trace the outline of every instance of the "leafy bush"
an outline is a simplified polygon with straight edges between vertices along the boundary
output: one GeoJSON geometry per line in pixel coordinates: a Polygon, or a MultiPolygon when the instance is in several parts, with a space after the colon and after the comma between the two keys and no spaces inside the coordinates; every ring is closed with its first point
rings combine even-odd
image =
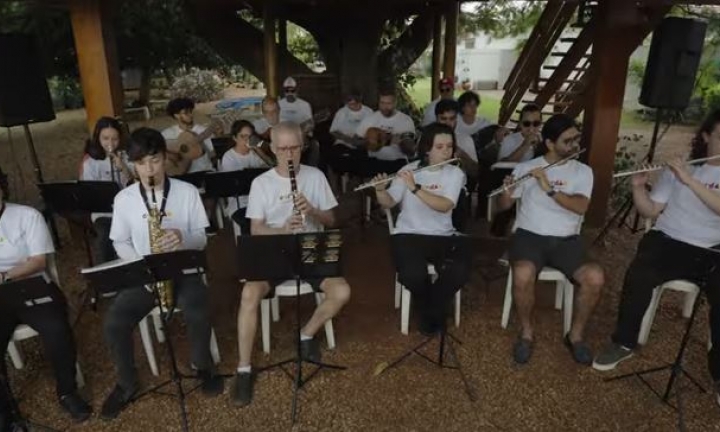
{"type": "Polygon", "coordinates": [[[211,70],[201,70],[196,68],[192,68],[188,70],[183,69],[177,73],[170,88],[170,94],[172,98],[182,97],[186,97],[198,102],[204,102],[216,100],[221,98],[224,86],[223,82],[217,74],[211,70]]]}
{"type": "MultiPolygon", "coordinates": [[[[637,154],[629,149],[627,144],[622,144],[617,150],[615,154],[614,165],[614,172],[628,171],[634,168],[638,165],[637,154]]],[[[611,206],[614,210],[620,208],[627,199],[629,199],[632,192],[630,183],[627,177],[621,179],[614,185],[611,200],[611,206]]],[[[634,134],[631,136],[622,136],[617,139],[620,141],[634,143],[642,140],[642,135],[634,134]]]]}
{"type": "Polygon", "coordinates": [[[82,107],[84,103],[82,90],[79,82],[76,77],[66,76],[55,76],[48,79],[48,85],[53,105],[56,110],[71,109],[77,109],[82,107]]]}
{"type": "Polygon", "coordinates": [[[704,107],[705,111],[709,113],[711,111],[720,109],[720,82],[714,86],[706,90],[704,94],[704,107]]]}

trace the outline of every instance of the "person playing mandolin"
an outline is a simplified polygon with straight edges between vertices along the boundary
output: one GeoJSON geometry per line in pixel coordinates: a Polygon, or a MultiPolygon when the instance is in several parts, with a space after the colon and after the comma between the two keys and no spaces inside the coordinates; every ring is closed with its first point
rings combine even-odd
{"type": "Polygon", "coordinates": [[[169,174],[175,175],[203,171],[210,171],[214,170],[212,162],[215,156],[211,138],[215,131],[211,128],[194,123],[193,113],[195,105],[191,99],[185,98],[177,98],[170,101],[167,106],[167,112],[177,123],[161,132],[168,145],[169,174]]]}

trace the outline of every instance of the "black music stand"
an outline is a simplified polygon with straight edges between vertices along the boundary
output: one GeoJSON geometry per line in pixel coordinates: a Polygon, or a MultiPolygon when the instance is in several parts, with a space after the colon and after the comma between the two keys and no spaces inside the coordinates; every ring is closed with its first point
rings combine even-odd
{"type": "Polygon", "coordinates": [[[267,168],[254,168],[234,171],[216,172],[208,173],[205,177],[205,196],[213,198],[229,198],[234,197],[237,201],[239,206],[239,196],[249,195],[251,183],[254,179],[268,170],[267,168]]]}
{"type": "Polygon", "coordinates": [[[322,277],[327,276],[327,267],[320,265],[317,272],[312,271],[311,267],[303,264],[301,237],[307,235],[325,236],[326,232],[279,235],[245,236],[238,236],[239,278],[251,281],[282,280],[295,279],[297,292],[296,311],[296,352],[295,357],[278,362],[262,368],[257,372],[264,372],[279,368],[293,381],[293,394],[291,410],[291,418],[294,425],[296,420],[298,391],[322,369],[344,370],[346,367],[308,360],[301,357],[300,330],[301,332],[300,288],[302,279],[308,277],[322,277]],[[303,363],[313,364],[318,367],[304,378],[302,370],[303,363]],[[295,365],[295,376],[284,367],[291,364],[295,365]]]}
{"type": "MultiPolygon", "coordinates": [[[[398,357],[388,364],[382,362],[374,375],[380,375],[398,365],[408,358],[413,354],[415,354],[429,362],[435,364],[440,368],[457,370],[459,374],[469,400],[473,402],[477,400],[476,390],[465,374],[455,350],[454,343],[461,344],[463,343],[447,330],[448,311],[443,309],[443,319],[441,323],[440,330],[435,334],[428,336],[422,341],[398,357]],[[438,354],[437,359],[432,358],[424,353],[419,351],[435,339],[439,339],[438,348],[438,354]],[[446,351],[452,359],[452,364],[448,364],[445,359],[446,351]]],[[[401,234],[394,236],[417,236],[414,234],[401,234]]]]}
{"type": "MultiPolygon", "coordinates": [[[[87,280],[99,290],[112,286],[114,290],[153,284],[153,290],[158,306],[160,303],[160,294],[154,284],[156,282],[179,279],[185,275],[187,270],[195,270],[199,273],[203,272],[206,264],[205,251],[193,250],[183,250],[179,251],[148,255],[139,260],[114,268],[109,266],[101,272],[89,273],[83,273],[87,280]]],[[[151,393],[156,393],[177,398],[181,416],[182,431],[189,431],[187,413],[186,396],[198,387],[197,386],[186,393],[181,382],[186,379],[197,379],[197,377],[182,374],[179,370],[168,322],[172,311],[163,311],[160,315],[162,331],[167,335],[166,344],[171,366],[171,378],[133,397],[134,402],[151,393]],[[176,385],[177,393],[165,393],[160,390],[172,384],[176,385]]]]}
{"type": "Polygon", "coordinates": [[[204,188],[205,184],[205,178],[207,174],[212,173],[212,171],[199,171],[197,172],[187,173],[174,176],[170,177],[179,180],[184,181],[193,185],[200,189],[204,188]]]}
{"type": "Polygon", "coordinates": [[[678,352],[673,363],[662,366],[649,368],[644,370],[637,371],[605,379],[606,382],[614,381],[634,377],[639,379],[665,404],[676,409],[678,412],[679,431],[684,431],[684,414],[682,400],[681,387],[679,383],[681,377],[684,376],[702,392],[705,393],[706,391],[699,381],[687,372],[683,365],[683,360],[685,351],[690,338],[690,335],[699,306],[701,302],[701,297],[704,291],[704,287],[702,287],[694,304],[691,315],[686,326],[686,330],[682,338],[678,352]],[[644,376],[648,374],[664,371],[669,369],[670,375],[664,391],[661,393],[651,386],[644,376]],[[671,392],[676,383],[678,384],[675,393],[677,401],[677,407],[674,407],[669,401],[671,396],[671,392]]]}
{"type": "MultiPolygon", "coordinates": [[[[23,279],[2,284],[3,295],[0,298],[0,302],[3,305],[2,310],[6,307],[10,309],[29,308],[48,303],[48,299],[52,300],[51,293],[48,288],[48,284],[43,277],[39,276],[34,278],[23,279]]],[[[8,406],[10,417],[6,419],[10,430],[20,432],[26,432],[34,428],[41,429],[53,432],[59,432],[55,429],[33,421],[24,416],[21,411],[18,402],[13,393],[7,376],[0,372],[0,392],[2,392],[8,402],[8,406]]]]}

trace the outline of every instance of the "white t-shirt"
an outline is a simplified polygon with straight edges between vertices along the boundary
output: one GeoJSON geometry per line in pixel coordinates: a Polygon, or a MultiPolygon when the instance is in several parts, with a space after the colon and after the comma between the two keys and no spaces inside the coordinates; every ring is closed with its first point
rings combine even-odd
{"type": "Polygon", "coordinates": [[[295,102],[290,102],[285,98],[279,99],[280,115],[280,121],[290,121],[299,125],[309,120],[313,120],[313,114],[312,109],[309,103],[301,98],[296,98],[295,102]]]}
{"type": "MultiPolygon", "coordinates": [[[[408,189],[404,181],[398,178],[392,182],[388,192],[395,202],[400,204],[400,212],[393,234],[405,233],[429,235],[451,235],[456,232],[452,222],[452,210],[442,213],[432,209],[408,189]]],[[[419,172],[414,175],[416,183],[429,192],[448,198],[456,205],[461,191],[466,182],[466,176],[460,168],[450,165],[445,165],[435,170],[427,170],[419,172]]],[[[418,167],[420,161],[415,161],[405,166],[401,170],[412,170],[418,167]]]]}
{"type": "MultiPolygon", "coordinates": [[[[251,151],[247,155],[242,155],[231,148],[224,153],[219,169],[221,171],[235,171],[256,168],[268,168],[268,166],[255,152],[251,151]]],[[[226,214],[231,215],[240,208],[247,208],[248,196],[244,195],[236,199],[233,197],[228,197],[227,199],[226,214]]]]}
{"type": "MultiPolygon", "coordinates": [[[[520,199],[515,226],[540,235],[564,237],[578,234],[583,217],[562,207],[540,187],[539,182],[532,178],[519,184],[511,197],[520,199]]],[[[547,169],[545,172],[550,183],[556,191],[571,195],[578,194],[590,198],[593,186],[593,173],[590,167],[578,161],[571,160],[547,169]]],[[[549,165],[544,157],[539,157],[517,165],[512,175],[517,179],[536,168],[549,165]]]]}
{"type": "Polygon", "coordinates": [[[256,119],[252,122],[256,133],[259,134],[264,134],[267,130],[271,128],[271,126],[267,119],[265,117],[261,117],[261,118],[256,119]]]}
{"type": "Polygon", "coordinates": [[[6,203],[4,212],[0,218],[0,271],[6,271],[26,261],[28,257],[50,254],[55,252],[51,236],[42,214],[32,207],[11,203],[6,203]]]}
{"type": "MultiPolygon", "coordinates": [[[[111,164],[109,156],[101,160],[96,160],[86,154],[83,158],[80,175],[80,180],[85,181],[113,181],[113,177],[121,188],[125,186],[131,179],[126,177],[120,167],[112,165],[114,173],[111,172],[111,164]]],[[[127,167],[132,171],[133,165],[129,160],[126,153],[122,151],[121,158],[127,167]]]]}
{"type": "MultiPolygon", "coordinates": [[[[365,137],[368,130],[373,127],[377,128],[396,136],[405,133],[415,133],[415,128],[412,120],[408,115],[396,110],[394,114],[390,117],[385,117],[380,111],[376,111],[372,114],[366,117],[360,124],[357,130],[356,134],[361,137],[365,137]]],[[[385,146],[376,152],[368,152],[370,156],[382,160],[389,160],[406,159],[407,157],[400,149],[399,145],[395,144],[385,146]]]]}
{"type": "Polygon", "coordinates": [[[486,119],[481,117],[476,117],[474,122],[471,124],[466,124],[461,115],[458,115],[458,118],[455,130],[458,134],[472,135],[485,128],[492,125],[492,123],[486,119]]]}
{"type": "MultiPolygon", "coordinates": [[[[206,244],[205,229],[210,225],[197,188],[191,184],[169,177],[170,188],[165,209],[166,214],[161,223],[162,229],[177,229],[181,231],[183,242],[180,249],[204,249],[206,244]]],[[[130,259],[125,250],[119,249],[119,243],[131,246],[137,256],[143,256],[151,254],[147,216],[147,208],[140,192],[141,183],[137,182],[119,192],[114,201],[114,210],[110,234],[110,238],[114,243],[118,256],[123,259],[130,259]]],[[[159,208],[163,199],[163,190],[156,191],[156,201],[159,208]]],[[[149,192],[147,198],[151,201],[151,196],[149,192]]]]}
{"type": "MultiPolygon", "coordinates": [[[[691,189],[681,183],[670,170],[665,170],[661,175],[659,180],[652,190],[650,197],[654,202],[666,204],[665,209],[657,219],[654,229],[659,230],[674,239],[693,245],[703,247],[710,247],[720,244],[720,216],[704,204],[691,189]]],[[[691,167],[692,176],[714,192],[720,195],[720,166],[706,165],[691,167]]]]}
{"type": "MultiPolygon", "coordinates": [[[[276,169],[272,169],[255,178],[251,186],[246,214],[247,218],[261,220],[270,227],[279,228],[284,226],[293,213],[293,202],[291,190],[290,179],[279,175],[276,169]]],[[[298,191],[305,196],[310,205],[322,211],[334,208],[338,204],[324,174],[316,168],[300,164],[296,177],[298,191]]],[[[321,231],[325,228],[311,218],[306,218],[305,232],[321,231]]]]}
{"type": "MultiPolygon", "coordinates": [[[[330,127],[330,133],[338,132],[351,137],[355,135],[362,121],[374,112],[367,106],[363,105],[360,110],[354,111],[346,106],[344,106],[337,111],[330,127]]],[[[348,145],[352,144],[338,138],[334,143],[342,143],[348,145]]]]}
{"type": "Polygon", "coordinates": [[[435,108],[440,99],[438,98],[433,100],[427,105],[425,109],[421,126],[425,127],[426,126],[435,122],[436,120],[435,108]]]}
{"type": "MultiPolygon", "coordinates": [[[[211,138],[207,138],[203,142],[205,149],[205,153],[197,159],[193,160],[188,170],[188,173],[204,171],[213,171],[214,169],[209,154],[214,151],[211,138]]],[[[167,140],[177,140],[182,131],[178,125],[176,124],[162,131],[162,135],[167,140]]],[[[192,132],[199,135],[203,133],[207,128],[201,125],[195,124],[192,129],[192,132]]]]}
{"type": "MultiPolygon", "coordinates": [[[[498,161],[508,157],[522,145],[524,138],[520,131],[506,136],[501,143],[498,155],[498,161]]],[[[522,156],[519,162],[523,162],[530,161],[534,156],[534,149],[531,145],[522,156]]]]}
{"type": "Polygon", "coordinates": [[[456,132],[456,139],[458,148],[464,151],[473,161],[478,162],[477,151],[475,147],[474,140],[468,135],[461,134],[456,132]]]}

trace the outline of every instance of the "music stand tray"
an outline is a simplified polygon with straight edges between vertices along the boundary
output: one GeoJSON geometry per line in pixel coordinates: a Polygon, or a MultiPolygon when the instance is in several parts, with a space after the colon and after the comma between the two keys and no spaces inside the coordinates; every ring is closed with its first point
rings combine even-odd
{"type": "Polygon", "coordinates": [[[186,182],[194,185],[199,189],[204,189],[205,181],[205,176],[213,171],[199,171],[197,172],[187,173],[174,176],[170,177],[172,178],[186,182]]]}
{"type": "MultiPolygon", "coordinates": [[[[300,287],[302,278],[317,277],[315,262],[307,263],[308,238],[313,238],[316,246],[320,246],[322,239],[328,239],[332,235],[339,235],[339,232],[317,232],[309,233],[278,235],[242,236],[237,237],[239,275],[241,279],[253,281],[262,280],[284,280],[291,279],[295,280],[297,292],[295,334],[296,332],[296,356],[262,368],[258,372],[264,372],[279,368],[293,381],[293,394],[291,410],[291,419],[294,424],[297,417],[297,402],[299,390],[317,374],[321,369],[344,370],[346,367],[308,360],[301,357],[300,338],[301,323],[300,318],[300,287]],[[312,364],[318,367],[304,378],[302,368],[304,363],[312,364]],[[285,365],[295,365],[295,375],[285,369],[285,365]]],[[[339,275],[339,256],[336,262],[338,272],[335,276],[339,275]]],[[[322,270],[327,273],[327,266],[322,270]]]]}
{"type": "Polygon", "coordinates": [[[253,180],[268,170],[265,168],[252,168],[242,170],[232,171],[216,172],[208,173],[205,177],[205,193],[206,197],[221,198],[236,197],[249,195],[251,185],[253,180]]]}
{"type": "Polygon", "coordinates": [[[119,185],[113,182],[99,181],[68,181],[66,182],[43,183],[37,184],[40,190],[43,198],[52,211],[59,213],[77,212],[98,213],[112,213],[113,209],[114,196],[120,191],[119,185]]]}

